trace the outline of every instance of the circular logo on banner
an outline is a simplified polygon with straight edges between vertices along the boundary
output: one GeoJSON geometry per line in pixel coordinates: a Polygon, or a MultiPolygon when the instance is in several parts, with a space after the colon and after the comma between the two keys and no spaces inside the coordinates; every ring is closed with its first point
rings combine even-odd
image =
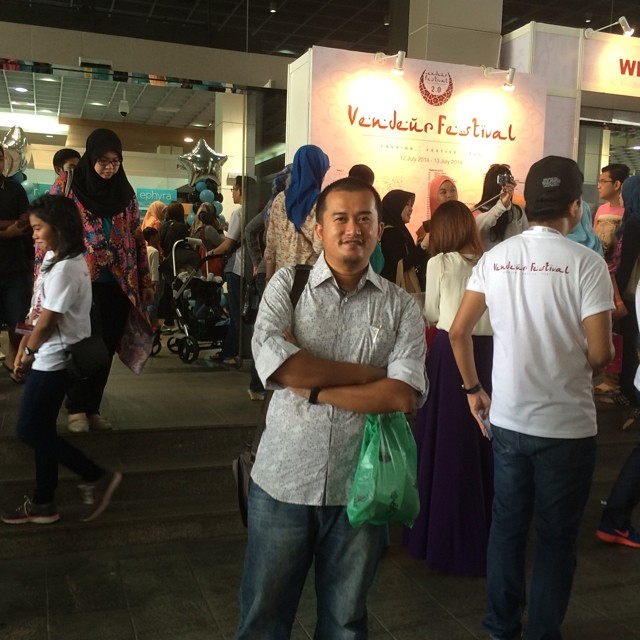
{"type": "Polygon", "coordinates": [[[426,102],[432,106],[441,106],[447,103],[453,92],[453,82],[451,76],[448,72],[443,73],[436,71],[429,71],[426,68],[420,77],[419,86],[421,95],[426,102]]]}

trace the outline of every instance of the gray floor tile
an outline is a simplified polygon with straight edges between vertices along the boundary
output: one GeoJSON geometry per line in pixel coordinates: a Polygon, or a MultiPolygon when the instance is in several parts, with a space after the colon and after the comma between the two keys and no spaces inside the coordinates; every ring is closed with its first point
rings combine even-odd
{"type": "Polygon", "coordinates": [[[73,564],[68,567],[66,571],[48,575],[49,609],[59,614],[121,609],[126,608],[126,604],[120,572],[116,562],[112,561],[107,563],[88,563],[77,565],[73,564]]]}
{"type": "Polygon", "coordinates": [[[132,607],[130,611],[137,637],[151,640],[161,633],[167,634],[173,631],[183,633],[190,630],[215,628],[215,623],[205,601],[192,593],[190,597],[179,597],[171,595],[164,595],[147,600],[144,605],[132,607]]]}
{"type": "Polygon", "coordinates": [[[23,614],[19,616],[14,620],[7,620],[0,614],[0,637],[3,640],[48,640],[47,629],[47,620],[45,616],[28,616],[23,614]]]}
{"type": "Polygon", "coordinates": [[[114,610],[107,614],[97,613],[80,613],[65,615],[61,614],[52,615],[50,619],[50,627],[49,640],[136,640],[129,613],[125,610],[114,610]]]}

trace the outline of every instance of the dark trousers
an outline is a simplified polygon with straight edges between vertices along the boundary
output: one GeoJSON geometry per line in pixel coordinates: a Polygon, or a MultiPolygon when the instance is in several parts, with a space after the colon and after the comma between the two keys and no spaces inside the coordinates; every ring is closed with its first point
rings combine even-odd
{"type": "MultiPolygon", "coordinates": [[[[93,304],[92,315],[92,335],[101,335],[111,356],[114,355],[121,339],[128,315],[131,310],[131,303],[116,282],[92,283],[93,304]]],[[[66,406],[69,413],[84,413],[91,415],[99,413],[100,405],[110,372],[111,364],[111,359],[107,365],[90,378],[76,382],[68,390],[66,406]]]]}
{"type": "Polygon", "coordinates": [[[227,282],[227,298],[230,320],[228,331],[223,343],[221,354],[223,358],[233,358],[239,355],[239,336],[241,285],[241,277],[234,273],[228,272],[224,274],[227,282]]]}
{"type": "Polygon", "coordinates": [[[625,303],[629,314],[620,320],[620,327],[623,340],[623,350],[620,377],[619,376],[621,392],[634,404],[637,404],[637,399],[635,394],[634,379],[639,363],[637,352],[637,345],[639,333],[635,307],[635,301],[626,300],[625,303]]]}
{"type": "Polygon", "coordinates": [[[604,526],[621,530],[627,530],[631,524],[631,513],[640,502],[640,443],[633,450],[625,462],[607,500],[607,505],[603,511],[601,521],[604,526]]]}
{"type": "MultiPolygon", "coordinates": [[[[252,391],[262,393],[265,391],[263,384],[257,372],[255,365],[255,361],[252,361],[251,376],[249,388],[252,391]]],[[[257,288],[261,299],[266,285],[266,273],[258,273],[255,277],[257,288]]]]}
{"type": "Polygon", "coordinates": [[[17,425],[17,437],[34,450],[36,474],[36,484],[32,500],[39,505],[53,501],[58,482],[58,465],[62,464],[87,482],[96,482],[105,474],[105,470],[94,463],[81,451],[57,435],[56,424],[58,413],[71,382],[66,369],[60,371],[46,372],[33,370],[27,378],[21,402],[17,425]]]}

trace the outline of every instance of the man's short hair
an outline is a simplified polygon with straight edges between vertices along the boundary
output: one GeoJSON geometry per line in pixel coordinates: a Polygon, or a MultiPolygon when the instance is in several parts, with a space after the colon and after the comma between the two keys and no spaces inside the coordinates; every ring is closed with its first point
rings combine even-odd
{"type": "Polygon", "coordinates": [[[59,150],[54,154],[53,159],[53,168],[62,168],[67,161],[73,158],[81,159],[80,153],[74,149],[68,148],[64,148],[59,150]]]}
{"type": "Polygon", "coordinates": [[[602,168],[601,173],[608,173],[613,181],[618,181],[622,184],[630,175],[630,168],[626,164],[618,163],[612,163],[602,168]]]}
{"type": "Polygon", "coordinates": [[[370,184],[360,179],[352,177],[345,177],[334,182],[326,186],[321,193],[316,203],[316,221],[320,224],[322,224],[324,212],[326,208],[326,200],[328,195],[333,192],[338,191],[356,192],[367,191],[373,195],[378,218],[378,222],[382,222],[382,204],[380,196],[376,189],[370,184]]]}
{"type": "Polygon", "coordinates": [[[526,203],[525,210],[529,221],[545,222],[555,220],[566,216],[570,204],[581,198],[583,181],[582,174],[576,162],[568,158],[557,156],[547,156],[531,166],[525,181],[524,195],[526,203]]]}
{"type": "Polygon", "coordinates": [[[371,185],[373,185],[375,179],[375,175],[372,169],[366,165],[362,164],[355,164],[349,171],[348,176],[351,177],[357,178],[371,185]]]}

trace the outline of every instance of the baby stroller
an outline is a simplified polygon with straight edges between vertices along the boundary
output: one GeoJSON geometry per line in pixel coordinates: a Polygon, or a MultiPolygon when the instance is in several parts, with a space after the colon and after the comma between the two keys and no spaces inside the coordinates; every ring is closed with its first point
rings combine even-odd
{"type": "Polygon", "coordinates": [[[201,257],[200,250],[203,244],[201,240],[193,238],[185,238],[174,243],[170,258],[164,260],[160,267],[160,271],[169,284],[172,292],[171,304],[176,314],[178,330],[168,341],[167,346],[170,351],[178,354],[182,361],[189,364],[197,359],[200,349],[220,348],[228,330],[229,318],[222,304],[223,290],[223,279],[209,272],[207,259],[201,257]]]}

